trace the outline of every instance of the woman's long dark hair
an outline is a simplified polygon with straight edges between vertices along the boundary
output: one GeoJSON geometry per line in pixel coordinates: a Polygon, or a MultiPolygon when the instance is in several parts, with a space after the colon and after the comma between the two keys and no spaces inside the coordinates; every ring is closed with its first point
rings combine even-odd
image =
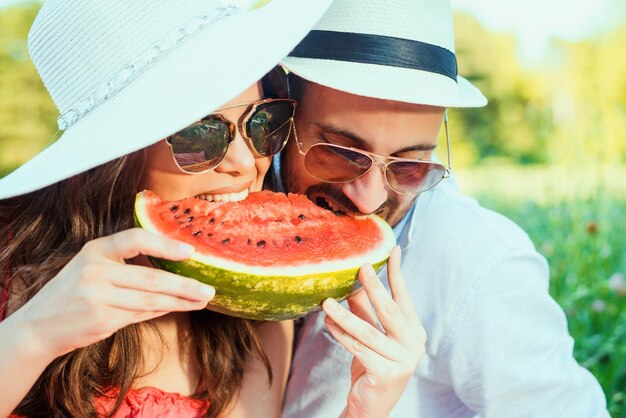
{"type": "MultiPolygon", "coordinates": [[[[88,241],[133,227],[133,207],[135,194],[139,191],[142,174],[146,165],[147,153],[144,149],[24,196],[0,201],[0,272],[7,272],[11,281],[9,303],[12,311],[26,302],[63,268],[88,241]]],[[[73,351],[58,358],[49,365],[14,412],[29,417],[69,416],[74,417],[96,417],[93,400],[113,387],[120,390],[115,409],[109,412],[112,417],[135,380],[141,374],[143,363],[139,334],[144,323],[125,327],[103,341],[73,351]]],[[[211,404],[207,416],[216,417],[237,394],[242,382],[246,358],[251,355],[257,355],[265,365],[271,383],[271,367],[256,334],[254,322],[203,310],[190,313],[191,322],[188,341],[192,348],[191,352],[201,374],[201,386],[193,398],[210,400],[211,404]]]]}

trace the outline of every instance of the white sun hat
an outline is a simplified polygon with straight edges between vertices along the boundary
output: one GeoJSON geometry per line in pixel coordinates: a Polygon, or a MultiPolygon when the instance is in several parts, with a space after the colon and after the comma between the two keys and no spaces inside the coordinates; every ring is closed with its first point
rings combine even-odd
{"type": "Polygon", "coordinates": [[[12,173],[0,180],[0,200],[34,191],[155,143],[194,122],[240,94],[276,65],[306,34],[329,6],[332,0],[258,0],[254,1],[198,0],[105,0],[46,0],[31,28],[28,41],[31,57],[46,87],[60,112],[59,128],[65,132],[59,139],[12,173]]]}
{"type": "Polygon", "coordinates": [[[283,65],[291,72],[309,81],[349,93],[374,98],[445,107],[478,107],[486,105],[487,100],[479,90],[464,78],[458,75],[454,44],[453,21],[451,6],[449,0],[336,0],[309,34],[283,61],[283,65]]]}

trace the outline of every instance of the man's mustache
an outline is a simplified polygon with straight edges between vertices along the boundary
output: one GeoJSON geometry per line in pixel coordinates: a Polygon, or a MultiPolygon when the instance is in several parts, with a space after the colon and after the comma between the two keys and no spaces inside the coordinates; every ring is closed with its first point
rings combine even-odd
{"type": "MultiPolygon", "coordinates": [[[[362,213],[359,209],[337,186],[329,183],[320,183],[308,187],[305,193],[309,198],[315,202],[315,198],[320,196],[325,197],[330,200],[336,205],[339,206],[352,216],[363,216],[371,214],[369,213],[362,213]]],[[[387,199],[382,205],[372,212],[374,214],[380,214],[392,206],[391,199],[387,199]]]]}

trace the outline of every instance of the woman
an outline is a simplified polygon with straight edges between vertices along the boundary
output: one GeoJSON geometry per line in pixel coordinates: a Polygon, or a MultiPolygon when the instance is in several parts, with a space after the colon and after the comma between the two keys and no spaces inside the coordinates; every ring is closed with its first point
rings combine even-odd
{"type": "MultiPolygon", "coordinates": [[[[290,124],[295,104],[284,100],[264,100],[257,80],[297,43],[329,4],[324,0],[275,0],[255,9],[209,1],[162,2],[116,0],[97,4],[84,0],[47,0],[30,31],[29,46],[33,60],[61,113],[58,126],[65,132],[59,140],[0,182],[0,237],[4,242],[0,257],[7,310],[0,326],[0,415],[37,416],[177,416],[278,416],[289,364],[293,330],[291,322],[259,324],[203,310],[215,292],[210,286],[149,267],[145,255],[185,260],[194,248],[132,228],[132,204],[135,193],[147,187],[168,200],[188,197],[242,199],[250,191],[259,190],[272,157],[288,140],[290,124]],[[276,123],[252,138],[242,135],[242,128],[261,109],[276,123]]],[[[380,322],[418,329],[407,338],[370,332],[376,318],[356,301],[351,302],[363,320],[327,300],[330,330],[355,356],[354,381],[345,416],[379,416],[387,414],[400,394],[423,349],[422,331],[408,302],[394,303],[371,274],[361,273],[361,279],[376,309],[389,307],[380,322]]],[[[394,288],[402,284],[395,255],[390,266],[394,288]]]]}

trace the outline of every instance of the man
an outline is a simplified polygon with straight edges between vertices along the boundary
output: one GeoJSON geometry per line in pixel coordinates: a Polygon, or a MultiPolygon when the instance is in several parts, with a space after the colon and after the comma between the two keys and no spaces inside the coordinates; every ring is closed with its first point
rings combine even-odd
{"type": "MultiPolygon", "coordinates": [[[[283,61],[290,73],[291,91],[299,101],[295,134],[275,167],[277,187],[306,194],[320,205],[347,214],[379,213],[394,227],[402,253],[402,267],[414,303],[428,335],[426,353],[392,416],[429,418],[446,417],[608,417],[605,398],[595,377],[575,362],[564,313],[548,294],[548,267],[544,258],[537,253],[527,235],[510,221],[461,195],[447,176],[447,166],[431,161],[436,142],[446,108],[485,106],[486,100],[473,85],[457,75],[450,3],[442,0],[336,0],[311,34],[283,61]]],[[[323,313],[312,314],[299,325],[292,368],[284,406],[285,417],[336,417],[343,407],[351,381],[346,367],[352,356],[335,342],[323,325],[323,313]]]]}

